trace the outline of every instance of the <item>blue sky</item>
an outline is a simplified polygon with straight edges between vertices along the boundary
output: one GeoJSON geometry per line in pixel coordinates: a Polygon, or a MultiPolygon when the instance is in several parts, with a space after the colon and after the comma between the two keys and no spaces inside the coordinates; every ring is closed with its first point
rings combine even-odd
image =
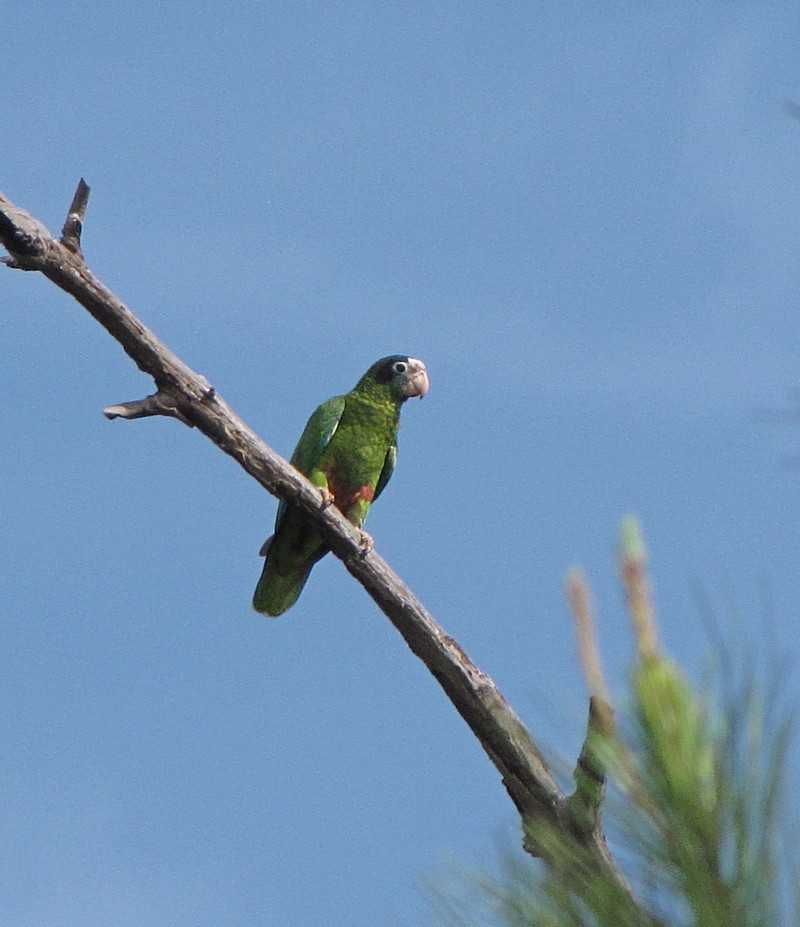
{"type": "MultiPolygon", "coordinates": [[[[433,384],[428,399],[405,408],[397,474],[368,521],[377,547],[512,702],[543,745],[570,758],[579,750],[587,705],[561,589],[567,567],[581,562],[592,582],[611,684],[621,698],[632,651],[613,560],[619,519],[632,510],[644,524],[665,643],[699,680],[714,657],[697,596],[701,589],[729,641],[798,661],[800,474],[783,463],[800,449],[800,432],[758,421],[754,408],[781,408],[800,381],[800,124],[781,111],[783,99],[800,99],[797,4],[294,3],[136,4],[33,3],[4,14],[2,190],[57,230],[80,175],[93,187],[83,244],[91,268],[275,448],[289,454],[309,413],[321,400],[350,388],[375,358],[400,351],[424,358],[433,384]]],[[[0,371],[0,500],[6,543],[2,560],[0,913],[17,927],[308,925],[430,924],[417,883],[454,856],[480,866],[493,860],[495,836],[514,825],[513,810],[493,768],[430,676],[335,559],[320,563],[295,610],[273,622],[248,608],[275,502],[202,437],[172,421],[106,422],[102,407],[149,393],[151,385],[86,313],[44,279],[7,270],[0,275],[4,335],[0,371]]]]}

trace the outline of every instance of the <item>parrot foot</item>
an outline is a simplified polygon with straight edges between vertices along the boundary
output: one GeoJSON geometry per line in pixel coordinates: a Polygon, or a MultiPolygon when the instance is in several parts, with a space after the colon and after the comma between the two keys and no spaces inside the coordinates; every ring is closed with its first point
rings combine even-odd
{"type": "Polygon", "coordinates": [[[359,543],[359,553],[362,558],[374,549],[374,541],[371,535],[362,530],[361,533],[361,537],[359,543]]]}
{"type": "Polygon", "coordinates": [[[321,508],[324,510],[331,506],[335,500],[334,494],[326,487],[319,487],[319,492],[321,499],[321,508]]]}

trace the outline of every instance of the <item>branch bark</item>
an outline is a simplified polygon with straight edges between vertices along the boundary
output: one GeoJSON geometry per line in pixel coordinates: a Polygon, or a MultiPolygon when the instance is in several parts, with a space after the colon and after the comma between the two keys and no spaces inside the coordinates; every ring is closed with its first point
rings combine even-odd
{"type": "Polygon", "coordinates": [[[137,418],[152,415],[169,415],[202,432],[269,492],[304,510],[314,521],[333,552],[357,579],[432,673],[496,767],[524,823],[526,848],[550,865],[563,867],[563,853],[555,860],[550,840],[536,840],[537,832],[558,832],[575,841],[582,859],[581,878],[605,878],[632,902],[626,880],[612,860],[602,831],[598,808],[587,828],[585,808],[576,814],[575,805],[558,787],[531,735],[488,675],[478,668],[374,549],[364,554],[360,533],[334,507],[321,505],[319,492],[285,460],[274,452],[236,415],[205,378],[194,372],[164,345],[90,270],[83,259],[80,239],[89,188],[81,180],[59,241],[39,222],[0,193],[0,240],[10,255],[4,261],[9,267],[41,273],[76,299],[112,335],[141,370],[153,378],[158,392],[141,400],[109,406],[104,411],[107,417],[137,418]]]}

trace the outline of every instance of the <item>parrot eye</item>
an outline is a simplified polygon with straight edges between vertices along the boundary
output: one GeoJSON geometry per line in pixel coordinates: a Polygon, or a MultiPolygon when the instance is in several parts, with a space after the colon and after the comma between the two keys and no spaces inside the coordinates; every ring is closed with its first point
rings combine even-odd
{"type": "Polygon", "coordinates": [[[396,373],[401,374],[405,373],[407,369],[407,363],[400,361],[394,364],[393,368],[396,373]]]}

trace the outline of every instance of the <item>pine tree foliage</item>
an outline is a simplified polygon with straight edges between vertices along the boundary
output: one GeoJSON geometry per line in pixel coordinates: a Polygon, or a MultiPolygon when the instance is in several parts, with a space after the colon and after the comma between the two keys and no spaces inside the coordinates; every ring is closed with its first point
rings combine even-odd
{"type": "Polygon", "coordinates": [[[722,660],[723,674],[711,690],[698,695],[674,661],[661,648],[647,581],[645,552],[635,520],[623,523],[620,568],[638,648],[624,718],[616,722],[608,704],[593,632],[588,590],[581,573],[571,572],[567,590],[579,630],[581,658],[590,689],[608,708],[604,724],[591,731],[583,750],[608,777],[609,794],[604,802],[604,822],[615,855],[624,867],[634,895],[625,895],[587,870],[580,879],[580,849],[555,830],[547,836],[564,855],[564,865],[543,869],[510,851],[503,856],[500,878],[473,874],[461,880],[461,890],[434,890],[440,922],[453,927],[788,927],[800,923],[800,876],[796,862],[786,772],[791,734],[791,714],[780,706],[777,686],[765,687],[752,665],[737,669],[731,660],[722,660]]]}

